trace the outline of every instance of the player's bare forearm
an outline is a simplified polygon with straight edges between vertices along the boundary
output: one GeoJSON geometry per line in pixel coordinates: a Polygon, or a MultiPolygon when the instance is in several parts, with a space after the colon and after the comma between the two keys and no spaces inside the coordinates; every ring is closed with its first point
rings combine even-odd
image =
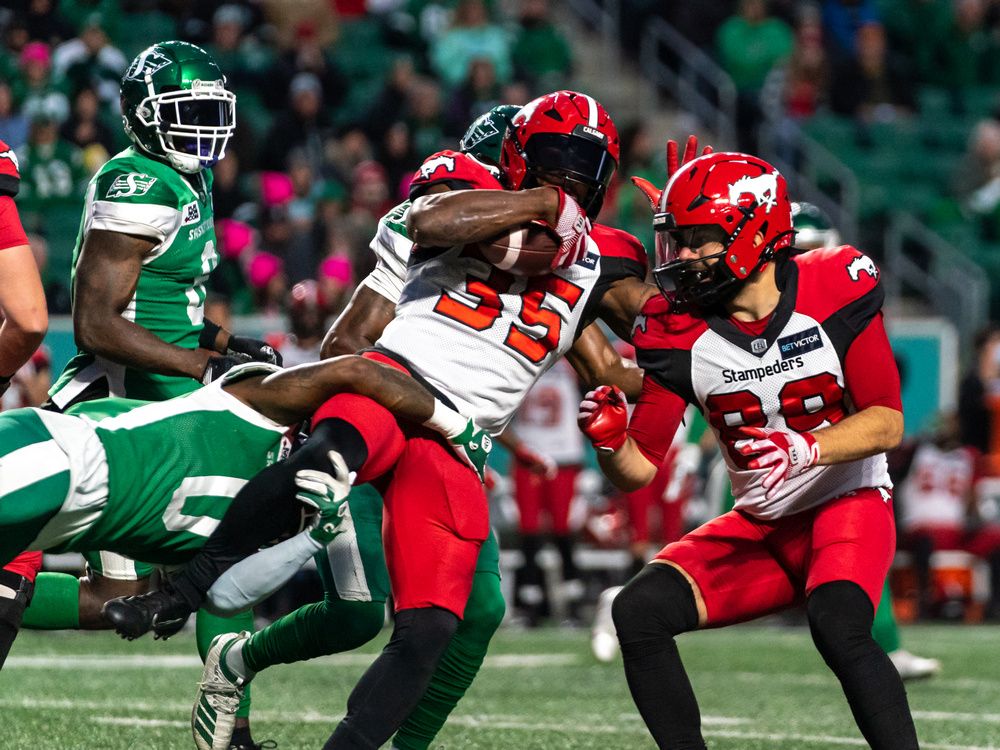
{"type": "Polygon", "coordinates": [[[282,424],[292,424],[310,416],[328,399],[338,393],[352,393],[372,399],[400,418],[419,424],[426,422],[434,414],[435,398],[413,378],[391,367],[354,355],[345,355],[317,363],[297,366],[268,376],[260,380],[251,380],[226,386],[228,391],[271,419],[282,424]]]}
{"type": "Polygon", "coordinates": [[[322,344],[321,357],[325,359],[341,355],[353,354],[371,346],[377,341],[385,328],[395,315],[395,303],[364,284],[360,284],[355,291],[350,302],[328,331],[322,344]]]}
{"type": "Polygon", "coordinates": [[[648,300],[659,293],[656,287],[634,277],[627,277],[615,281],[601,299],[599,316],[618,336],[627,341],[631,341],[633,328],[637,317],[648,300]]]}
{"type": "Polygon", "coordinates": [[[4,321],[0,327],[0,376],[9,376],[19,369],[31,356],[41,343],[47,330],[48,320],[45,297],[35,261],[29,245],[20,245],[0,250],[0,317],[4,321]]]}
{"type": "Polygon", "coordinates": [[[642,388],[643,371],[632,362],[625,359],[615,350],[597,324],[590,324],[583,332],[566,355],[567,360],[573,367],[586,389],[590,390],[604,384],[616,385],[624,392],[628,400],[634,403],[638,398],[642,388]]]}
{"type": "Polygon", "coordinates": [[[614,485],[623,491],[630,492],[641,488],[649,484],[655,476],[657,467],[646,458],[638,448],[634,440],[629,436],[623,446],[613,453],[598,451],[598,462],[603,472],[614,485]]]}
{"type": "Polygon", "coordinates": [[[820,457],[817,464],[824,465],[854,461],[894,449],[902,440],[904,424],[902,413],[895,409],[882,406],[871,406],[845,418],[836,424],[811,433],[816,439],[820,448],[820,457]]]}
{"type": "Polygon", "coordinates": [[[108,231],[93,230],[87,234],[78,262],[74,286],[73,318],[75,339],[82,349],[117,363],[154,373],[201,379],[209,357],[208,350],[191,350],[169,344],[141,326],[121,317],[135,292],[143,260],[155,244],[152,240],[108,231]]]}
{"type": "Polygon", "coordinates": [[[407,226],[409,237],[415,244],[429,247],[458,245],[486,240],[534,220],[546,221],[554,227],[557,223],[560,199],[558,191],[545,187],[514,192],[499,190],[463,190],[423,196],[414,201],[407,215],[407,226]]]}

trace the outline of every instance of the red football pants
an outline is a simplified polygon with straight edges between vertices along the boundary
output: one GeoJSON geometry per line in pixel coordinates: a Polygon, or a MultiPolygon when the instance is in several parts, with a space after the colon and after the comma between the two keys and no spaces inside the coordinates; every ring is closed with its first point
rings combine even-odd
{"type": "Polygon", "coordinates": [[[704,627],[715,627],[750,620],[787,607],[801,600],[821,584],[844,580],[854,582],[866,592],[876,610],[895,549],[895,531],[890,494],[874,488],[864,488],[826,502],[816,508],[776,520],[762,521],[736,509],[718,517],[664,548],[655,558],[677,565],[698,587],[707,615],[704,627]]]}
{"type": "MultiPolygon", "coordinates": [[[[484,488],[475,472],[459,460],[439,435],[425,428],[399,424],[390,412],[374,401],[351,394],[338,394],[322,405],[313,418],[314,425],[325,419],[339,418],[351,424],[362,436],[368,449],[367,461],[358,469],[357,484],[377,480],[383,491],[383,544],[396,610],[436,606],[446,609],[462,618],[471,588],[479,551],[489,532],[488,507],[484,488]]],[[[407,371],[392,360],[376,353],[367,353],[363,356],[407,371]]]]}
{"type": "Polygon", "coordinates": [[[578,465],[560,466],[555,477],[550,480],[519,465],[514,467],[514,490],[520,518],[519,525],[521,534],[538,534],[541,530],[541,515],[544,511],[549,517],[551,533],[562,536],[569,534],[569,516],[575,488],[575,481],[581,469],[578,465]]]}

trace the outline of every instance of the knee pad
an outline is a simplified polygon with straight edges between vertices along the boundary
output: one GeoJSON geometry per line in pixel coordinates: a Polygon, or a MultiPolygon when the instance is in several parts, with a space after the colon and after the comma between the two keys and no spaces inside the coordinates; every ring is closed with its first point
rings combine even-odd
{"type": "Polygon", "coordinates": [[[810,629],[815,645],[828,664],[846,656],[855,648],[871,639],[871,629],[874,618],[874,609],[872,603],[863,589],[855,583],[848,581],[836,581],[820,585],[809,595],[806,606],[810,629]]]}
{"type": "Polygon", "coordinates": [[[699,619],[694,594],[690,584],[680,571],[670,565],[654,563],[648,565],[625,586],[615,599],[612,606],[612,615],[620,641],[641,640],[666,636],[671,637],[697,628],[699,619]]]}

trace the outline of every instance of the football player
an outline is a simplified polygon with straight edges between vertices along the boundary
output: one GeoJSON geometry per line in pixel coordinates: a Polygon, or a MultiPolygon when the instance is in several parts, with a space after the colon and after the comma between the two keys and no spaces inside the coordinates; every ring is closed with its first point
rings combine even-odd
{"type": "MultiPolygon", "coordinates": [[[[893,613],[888,577],[884,584],[881,598],[874,617],[872,633],[876,641],[887,653],[903,680],[926,678],[937,674],[941,667],[940,660],[915,655],[902,647],[900,630],[893,613]]],[[[795,246],[800,249],[835,248],[841,244],[840,234],[824,211],[817,206],[806,202],[792,202],[793,225],[795,230],[795,246]]]]}
{"type": "MultiPolygon", "coordinates": [[[[45,297],[38,269],[13,199],[19,191],[20,181],[17,157],[8,145],[0,140],[0,280],[0,397],[7,391],[16,372],[29,360],[44,338],[48,323],[45,297]]],[[[0,572],[0,668],[4,662],[19,629],[25,608],[31,600],[36,576],[41,566],[41,554],[27,553],[8,563],[0,572]]]]}
{"type": "Polygon", "coordinates": [[[792,254],[792,216],[784,179],[770,164],[747,154],[717,153],[693,159],[670,178],[654,220],[660,264],[653,273],[663,293],[647,301],[636,321],[633,340],[645,377],[642,397],[629,421],[622,396],[609,386],[597,389],[581,404],[580,425],[598,450],[602,469],[621,489],[634,489],[651,481],[689,401],[701,408],[723,449],[736,499],[735,508],[664,548],[618,595],[612,607],[630,690],[648,728],[660,748],[705,748],[697,703],[673,638],[684,631],[745,621],[804,600],[814,643],[842,686],[862,735],[875,750],[907,750],[919,747],[904,688],[888,657],[871,636],[872,620],[895,548],[891,487],[884,452],[899,444],[903,428],[898,374],[882,321],[879,271],[871,259],[849,246],[792,254]]]}
{"type": "MultiPolygon", "coordinates": [[[[618,135],[605,110],[587,95],[563,91],[537,99],[518,112],[504,139],[502,162],[515,193],[498,189],[459,190],[417,198],[407,215],[407,232],[415,243],[399,305],[370,356],[408,371],[478,419],[489,432],[499,433],[534,380],[570,347],[578,332],[598,314],[627,336],[633,312],[652,292],[645,284],[645,251],[632,236],[598,225],[588,232],[587,212],[597,213],[618,159],[618,135]],[[558,231],[562,244],[552,273],[529,279],[515,277],[464,251],[467,247],[535,219],[546,221],[558,231]]],[[[394,420],[363,399],[335,397],[319,410],[314,421],[362,482],[394,468],[384,499],[386,555],[398,611],[393,638],[351,695],[347,715],[327,746],[378,746],[388,739],[416,704],[463,614],[488,522],[483,492],[429,446],[402,432],[394,420]],[[382,701],[362,701],[360,697],[377,685],[382,701]]],[[[262,530],[244,529],[228,534],[225,522],[199,556],[175,582],[174,595],[141,597],[131,607],[146,630],[154,613],[182,611],[199,602],[219,573],[246,553],[247,545],[262,530]]],[[[448,173],[459,162],[442,159],[437,166],[448,173]]],[[[274,502],[259,492],[260,502],[274,502]]]]}
{"type": "MultiPolygon", "coordinates": [[[[77,403],[107,396],[156,401],[192,391],[238,362],[250,359],[278,361],[273,351],[261,342],[232,335],[204,318],[205,281],[218,262],[211,195],[213,166],[223,157],[235,127],[235,97],[214,60],[201,48],[184,42],[172,41],[152,45],[134,59],[120,82],[123,126],[133,145],[110,159],[90,181],[72,268],[74,334],[79,349],[51,390],[49,408],[62,411],[77,403]]],[[[34,600],[25,617],[24,626],[44,628],[108,628],[100,609],[108,598],[147,590],[152,566],[109,553],[87,553],[88,572],[82,579],[54,572],[40,575],[34,600]]],[[[222,622],[207,614],[199,617],[199,644],[203,653],[216,633],[251,628],[249,615],[237,623],[222,622]]],[[[253,746],[247,732],[236,745],[253,746]]]]}

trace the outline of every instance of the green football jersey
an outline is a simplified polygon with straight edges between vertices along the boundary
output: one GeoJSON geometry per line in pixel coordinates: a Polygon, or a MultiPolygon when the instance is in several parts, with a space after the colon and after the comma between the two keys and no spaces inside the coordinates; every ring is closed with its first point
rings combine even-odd
{"type": "MultiPolygon", "coordinates": [[[[186,176],[130,147],[110,159],[89,183],[83,219],[74,252],[73,267],[74,277],[84,237],[92,228],[151,238],[157,243],[144,260],[136,291],[123,316],[148,330],[166,342],[189,349],[197,348],[204,321],[205,281],[218,262],[211,195],[212,175],[209,170],[186,176]]],[[[69,363],[50,392],[53,402],[62,408],[90,386],[100,381],[100,392],[110,396],[159,401],[193,391],[199,384],[193,379],[142,372],[81,351],[69,363]]]]}
{"type": "Polygon", "coordinates": [[[140,406],[112,399],[92,402],[76,416],[33,410],[20,410],[38,414],[54,441],[69,458],[69,465],[87,465],[87,481],[70,486],[68,496],[37,536],[35,547],[57,552],[102,549],[157,564],[173,565],[185,562],[204,544],[243,485],[258,472],[287,455],[289,448],[288,427],[273,422],[223,390],[214,383],[185,396],[140,406]],[[93,433],[98,443],[80,436],[93,433]]]}

